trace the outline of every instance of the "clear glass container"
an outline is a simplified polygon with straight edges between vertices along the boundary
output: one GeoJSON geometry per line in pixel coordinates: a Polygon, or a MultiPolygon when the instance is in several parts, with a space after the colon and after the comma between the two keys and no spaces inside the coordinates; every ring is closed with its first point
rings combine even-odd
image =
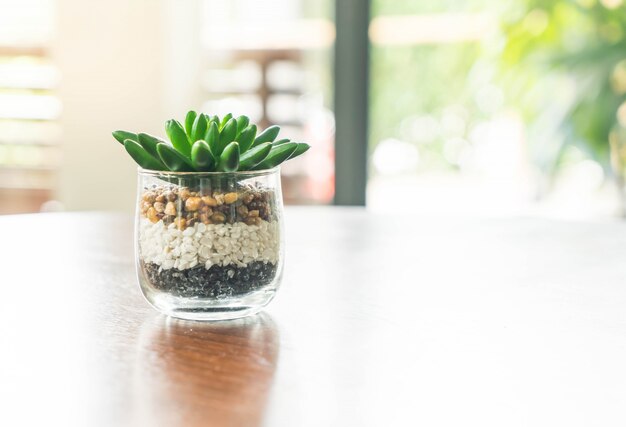
{"type": "Polygon", "coordinates": [[[228,173],[162,172],[139,169],[137,210],[135,228],[135,246],[137,273],[142,292],[151,305],[163,313],[173,317],[195,320],[220,320],[237,318],[255,314],[272,300],[280,283],[284,258],[283,209],[279,167],[270,170],[228,173]]]}

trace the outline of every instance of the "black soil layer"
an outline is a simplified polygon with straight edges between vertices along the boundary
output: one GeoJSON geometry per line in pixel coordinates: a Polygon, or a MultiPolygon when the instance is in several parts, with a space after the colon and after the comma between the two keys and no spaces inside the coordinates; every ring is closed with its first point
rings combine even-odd
{"type": "Polygon", "coordinates": [[[271,283],[275,277],[277,268],[273,263],[253,262],[244,267],[228,266],[224,267],[215,265],[208,269],[203,266],[198,266],[191,269],[183,270],[174,269],[162,270],[158,264],[141,262],[142,268],[153,287],[177,297],[220,298],[242,296],[248,293],[258,290],[271,283]]]}

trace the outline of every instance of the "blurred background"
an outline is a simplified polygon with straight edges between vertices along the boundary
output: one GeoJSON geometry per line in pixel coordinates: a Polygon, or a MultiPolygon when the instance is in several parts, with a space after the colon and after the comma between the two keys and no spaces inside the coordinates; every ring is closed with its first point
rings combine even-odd
{"type": "Polygon", "coordinates": [[[308,154],[283,166],[285,202],[289,204],[364,204],[375,212],[402,210],[437,215],[537,215],[566,218],[618,218],[625,213],[626,129],[626,6],[622,0],[355,0],[274,0],[268,3],[249,0],[110,0],[102,3],[73,0],[0,0],[0,213],[70,210],[133,210],[135,193],[135,165],[109,133],[117,128],[164,135],[163,123],[172,116],[181,119],[189,108],[216,114],[246,114],[263,126],[279,124],[286,135],[313,145],[308,154]]]}

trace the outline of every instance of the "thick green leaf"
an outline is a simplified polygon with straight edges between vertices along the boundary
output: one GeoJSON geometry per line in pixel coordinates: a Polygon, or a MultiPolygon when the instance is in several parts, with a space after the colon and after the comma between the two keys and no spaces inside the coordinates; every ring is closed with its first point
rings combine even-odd
{"type": "Polygon", "coordinates": [[[112,133],[115,139],[123,144],[133,159],[143,168],[157,170],[186,171],[210,171],[217,170],[227,172],[239,170],[258,170],[274,167],[287,160],[301,155],[310,148],[307,144],[292,142],[288,139],[276,140],[280,130],[279,126],[270,126],[261,133],[257,134],[258,128],[243,114],[234,119],[232,114],[227,114],[221,119],[217,116],[211,116],[190,110],[186,115],[184,125],[174,119],[166,121],[165,128],[171,144],[158,137],[145,133],[136,134],[128,131],[118,130],[112,133]]]}
{"type": "Polygon", "coordinates": [[[164,170],[165,166],[161,162],[161,161],[155,158],[151,155],[137,142],[130,139],[126,139],[124,143],[124,147],[128,153],[139,166],[145,169],[154,170],[164,170]]]}
{"type": "Polygon", "coordinates": [[[238,117],[237,116],[236,122],[237,120],[237,128],[238,132],[236,133],[238,137],[249,124],[249,119],[246,115],[242,115],[238,117]]]}
{"type": "Polygon", "coordinates": [[[182,172],[193,171],[193,167],[189,160],[183,155],[175,149],[167,144],[162,143],[157,145],[157,151],[161,160],[170,171],[178,172],[182,172]]]}
{"type": "Polygon", "coordinates": [[[179,153],[188,158],[189,158],[191,149],[191,145],[190,141],[185,132],[181,124],[177,121],[172,119],[167,121],[165,127],[166,132],[173,146],[179,153]]]}
{"type": "Polygon", "coordinates": [[[231,113],[227,113],[222,119],[220,123],[220,132],[232,117],[233,117],[231,113]]]}
{"type": "Polygon", "coordinates": [[[297,147],[297,143],[291,142],[289,143],[282,144],[276,147],[272,147],[272,149],[266,158],[260,163],[252,169],[255,170],[261,170],[273,168],[288,159],[293,153],[297,147]]]}
{"type": "Polygon", "coordinates": [[[220,120],[218,116],[216,115],[212,116],[206,116],[208,117],[207,128],[207,133],[209,129],[211,124],[211,123],[215,123],[217,127],[219,134],[220,126],[220,120]]]}
{"type": "Polygon", "coordinates": [[[220,131],[220,144],[223,148],[231,142],[235,141],[236,136],[237,132],[237,124],[236,119],[230,119],[220,131]]]}
{"type": "Polygon", "coordinates": [[[256,125],[253,124],[248,126],[240,133],[236,139],[240,146],[241,153],[245,153],[249,150],[253,143],[256,135],[257,129],[256,125]]]}
{"type": "Polygon", "coordinates": [[[297,146],[293,153],[292,153],[288,159],[289,160],[290,160],[301,155],[310,149],[310,145],[309,145],[305,143],[297,143],[297,146]]]}
{"type": "Polygon", "coordinates": [[[239,144],[233,141],[226,146],[221,154],[218,166],[218,171],[231,172],[237,171],[239,165],[240,155],[240,151],[239,144]]]}
{"type": "Polygon", "coordinates": [[[255,166],[261,162],[267,157],[270,152],[272,148],[272,143],[268,142],[259,145],[242,154],[240,158],[239,170],[251,170],[255,166]]]}
{"type": "Polygon", "coordinates": [[[185,129],[186,133],[190,139],[192,136],[192,128],[197,115],[196,111],[190,110],[187,114],[185,120],[185,129]]]}
{"type": "Polygon", "coordinates": [[[139,133],[137,136],[137,142],[150,154],[154,157],[158,159],[159,157],[156,148],[157,144],[161,143],[165,143],[165,141],[157,137],[144,133],[139,133]]]}
{"type": "Polygon", "coordinates": [[[124,145],[126,139],[129,139],[134,141],[137,142],[137,134],[130,132],[121,130],[117,130],[117,131],[112,132],[113,137],[121,144],[124,145]]]}
{"type": "Polygon", "coordinates": [[[279,126],[270,126],[257,136],[252,146],[256,146],[262,143],[267,142],[273,142],[278,135],[280,128],[279,126]]]}
{"type": "Polygon", "coordinates": [[[207,134],[204,140],[206,141],[215,159],[219,159],[219,157],[222,151],[220,145],[220,135],[218,125],[215,121],[211,121],[207,134]]]}
{"type": "Polygon", "coordinates": [[[191,134],[190,141],[195,141],[203,139],[205,137],[208,125],[208,117],[204,114],[199,114],[196,118],[192,126],[192,130],[191,134]]]}
{"type": "Polygon", "coordinates": [[[209,146],[206,141],[202,140],[197,140],[193,145],[191,151],[191,158],[192,164],[195,169],[199,171],[209,171],[213,168],[214,164],[214,160],[210,150],[209,146]]]}

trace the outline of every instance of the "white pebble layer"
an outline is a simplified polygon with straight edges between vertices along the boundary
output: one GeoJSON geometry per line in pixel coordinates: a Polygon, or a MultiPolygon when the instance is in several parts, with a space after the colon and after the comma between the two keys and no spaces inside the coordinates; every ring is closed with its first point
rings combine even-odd
{"type": "Polygon", "coordinates": [[[239,222],[232,224],[209,224],[197,223],[181,231],[177,229],[174,224],[166,225],[161,221],[154,223],[145,218],[140,218],[139,245],[141,259],[145,262],[156,264],[167,270],[173,268],[183,270],[192,268],[202,263],[207,269],[214,265],[225,266],[231,264],[241,267],[246,267],[248,263],[256,261],[269,262],[274,264],[278,261],[280,243],[279,226],[277,222],[262,221],[260,225],[249,225],[239,222]]]}

